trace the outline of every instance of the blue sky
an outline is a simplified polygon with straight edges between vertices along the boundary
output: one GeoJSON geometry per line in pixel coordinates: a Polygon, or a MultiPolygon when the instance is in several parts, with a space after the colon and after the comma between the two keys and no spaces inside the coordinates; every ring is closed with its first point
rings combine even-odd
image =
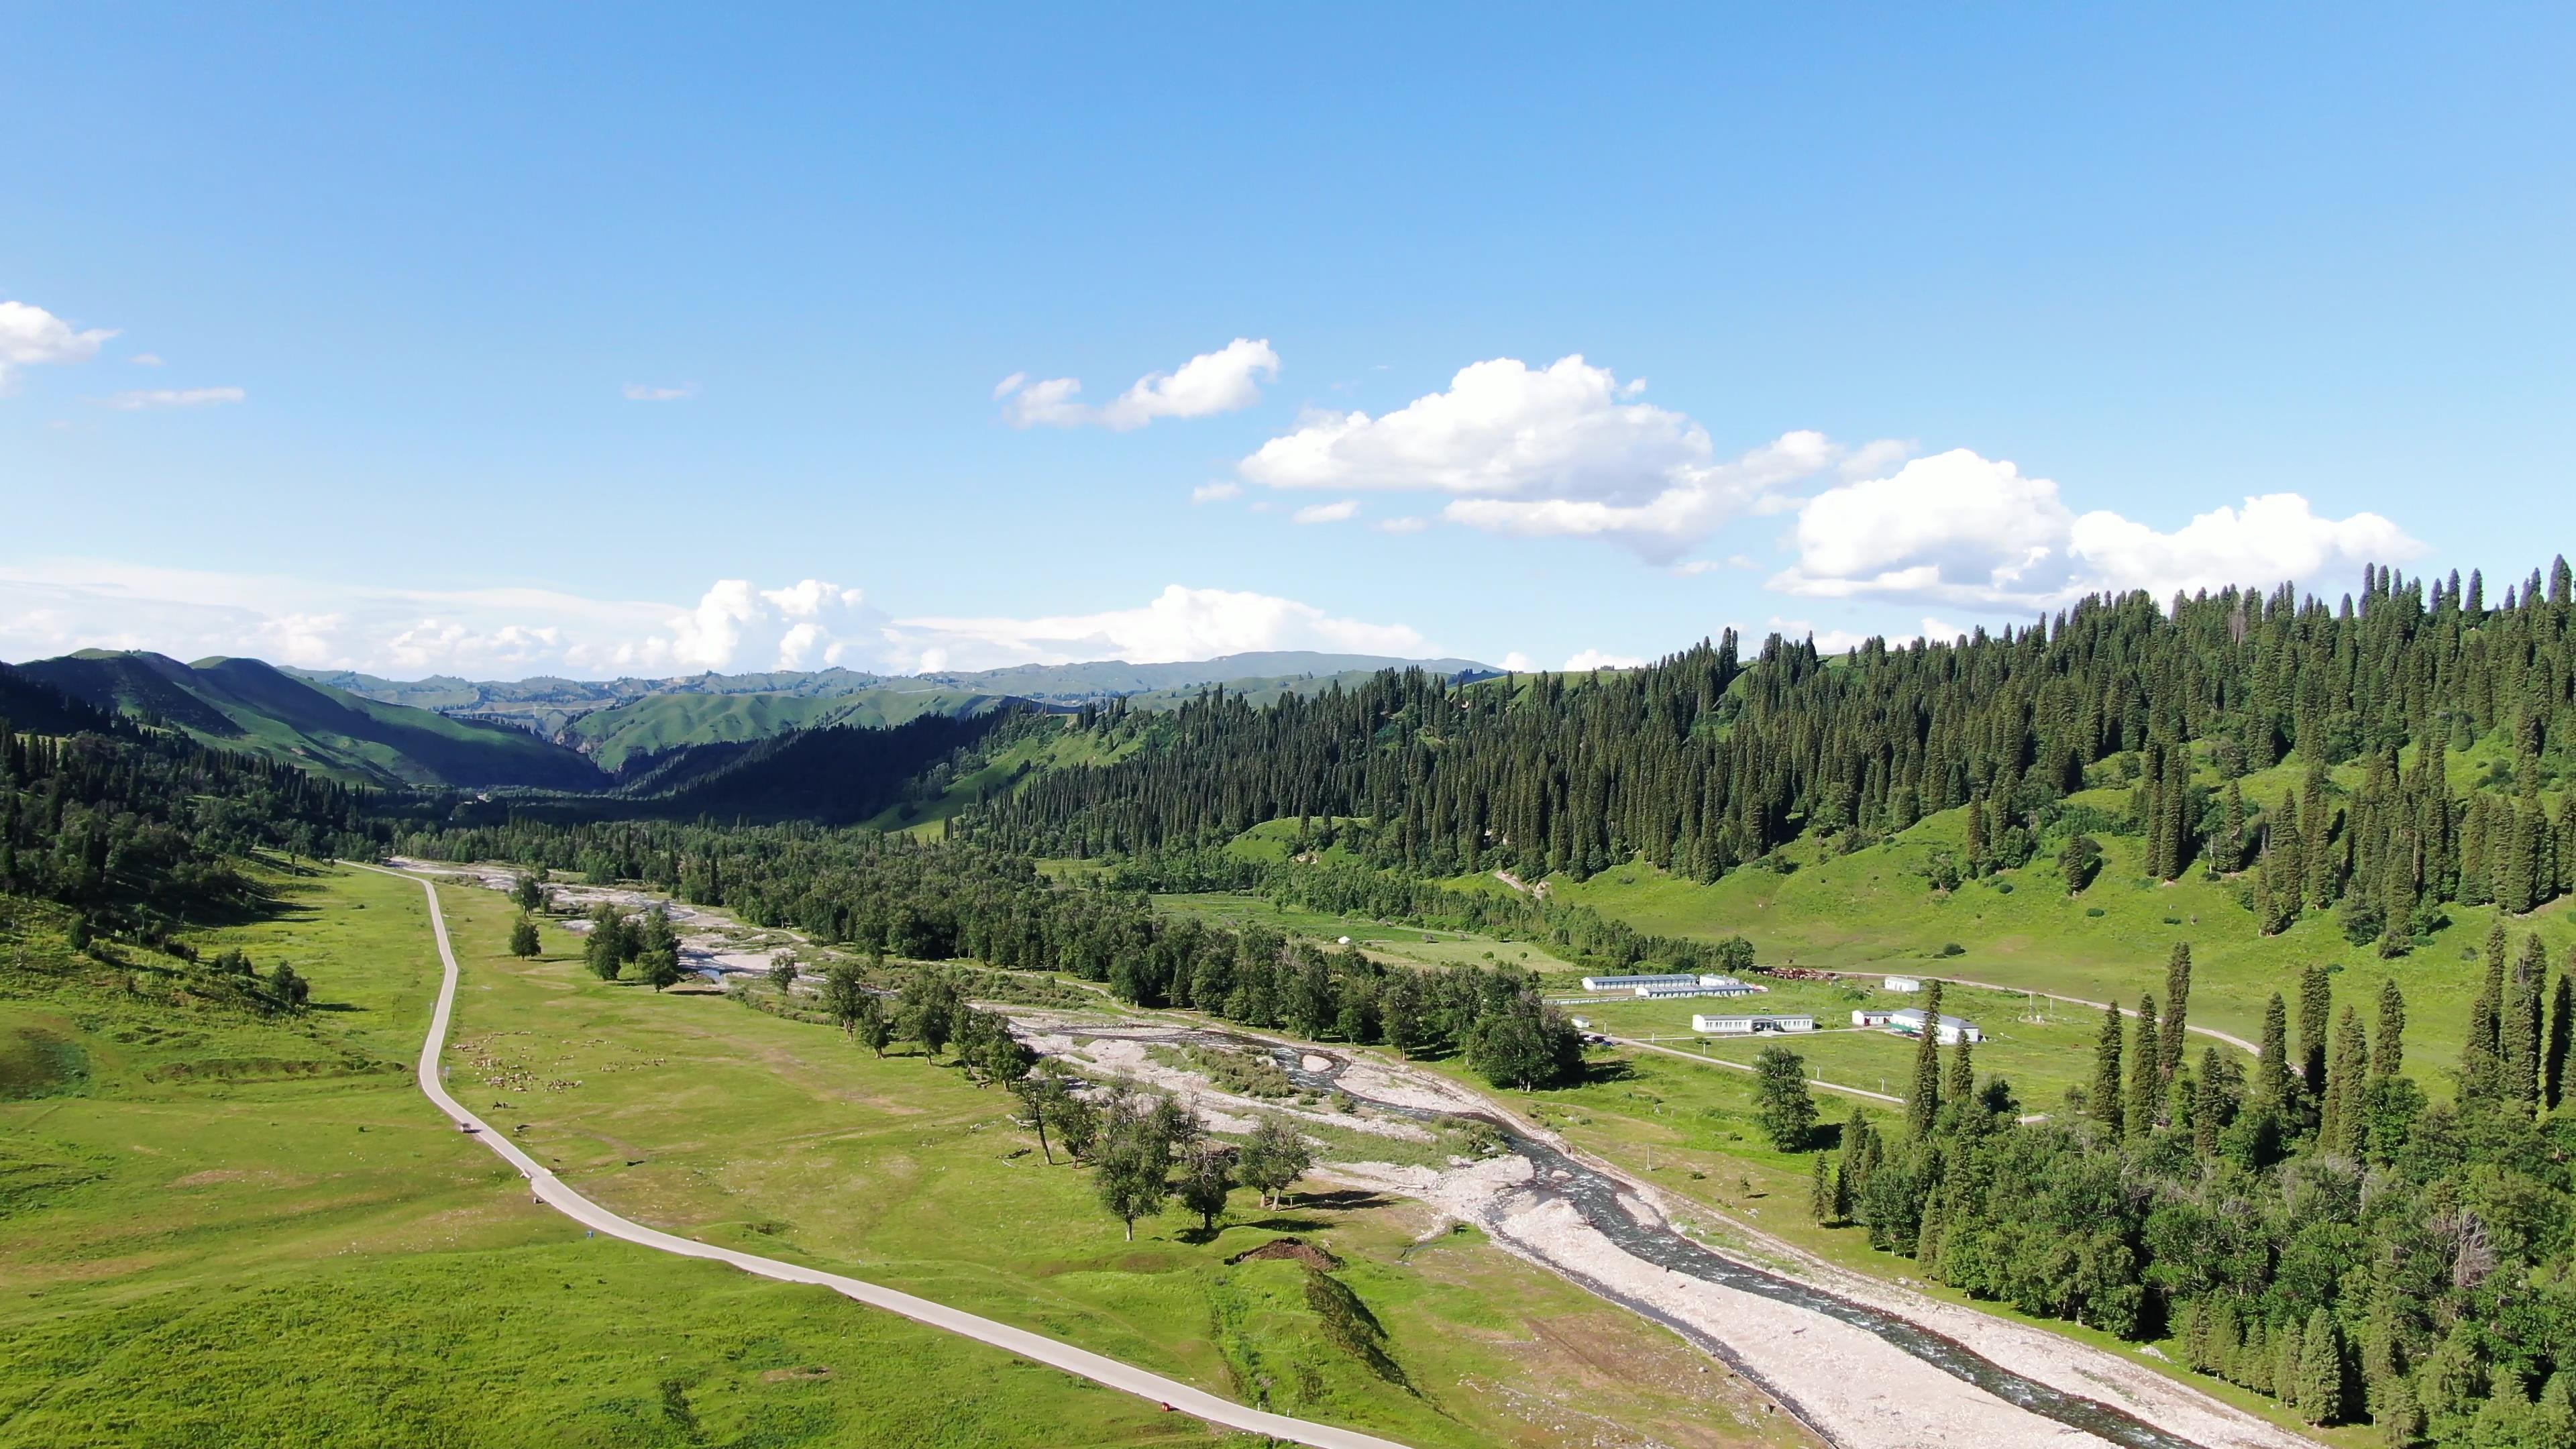
{"type": "Polygon", "coordinates": [[[2575,419],[2568,10],[1979,8],[1564,11],[1485,8],[726,14],[699,8],[268,9],[45,5],[12,9],[0,165],[0,658],[103,643],[419,673],[648,672],[826,662],[890,669],[1339,646],[1532,662],[1652,656],[1725,626],[1814,628],[1827,641],[2021,620],[2087,589],[2303,579],[2339,594],[2366,558],[2516,576],[2566,545],[2575,419]]]}

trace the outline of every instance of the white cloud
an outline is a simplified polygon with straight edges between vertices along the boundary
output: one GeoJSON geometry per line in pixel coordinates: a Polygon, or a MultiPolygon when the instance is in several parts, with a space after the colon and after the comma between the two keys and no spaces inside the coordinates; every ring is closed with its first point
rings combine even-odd
{"type": "Polygon", "coordinates": [[[1642,388],[1575,355],[1538,370],[1510,357],[1477,362],[1455,373],[1448,388],[1376,418],[1362,412],[1312,414],[1237,465],[1246,479],[1275,488],[1410,491],[1449,495],[1442,517],[1474,527],[1518,535],[1596,537],[1616,542],[1656,562],[1668,562],[1734,516],[1763,509],[1784,486],[1829,467],[1843,451],[1818,433],[1795,431],[1731,460],[1719,460],[1704,428],[1683,414],[1632,400],[1642,388]]]}
{"type": "Polygon", "coordinates": [[[119,392],[104,400],[107,406],[120,410],[137,410],[235,404],[245,401],[246,393],[241,387],[223,386],[187,389],[156,389],[119,392]]]}
{"type": "MultiPolygon", "coordinates": [[[[1080,382],[1070,377],[1037,382],[1011,396],[1005,412],[1014,427],[1024,428],[1040,425],[1072,427],[1089,420],[1092,410],[1073,400],[1080,390],[1080,382]]],[[[1014,380],[1024,374],[1013,374],[1014,380]]]]}
{"type": "Polygon", "coordinates": [[[1674,566],[1671,572],[1680,577],[1695,577],[1727,569],[1752,571],[1760,567],[1756,561],[1738,553],[1719,560],[1700,559],[1688,561],[1674,566]]]}
{"type": "Polygon", "coordinates": [[[1588,672],[1599,669],[1629,669],[1643,667],[1648,661],[1640,657],[1614,654],[1594,649],[1585,649],[1568,658],[1563,667],[1564,672],[1588,672]]]}
{"type": "Polygon", "coordinates": [[[160,367],[165,365],[164,359],[154,353],[138,353],[127,360],[133,365],[151,367],[160,367]]]}
{"type": "Polygon", "coordinates": [[[1191,501],[1195,504],[1230,500],[1239,497],[1243,490],[1239,484],[1219,481],[1200,485],[1192,490],[1191,501]]]}
{"type": "Polygon", "coordinates": [[[153,650],[182,658],[242,654],[310,668],[346,668],[404,677],[443,672],[483,678],[553,673],[590,677],[844,667],[884,673],[1120,658],[1147,663],[1269,649],[1308,649],[1420,656],[1436,653],[1414,628],[1335,617],[1302,602],[1267,595],[1172,585],[1138,608],[1037,618],[892,617],[854,588],[811,579],[778,589],[719,579],[688,607],[523,588],[436,590],[318,584],[302,579],[65,559],[0,567],[0,658],[23,660],[88,647],[153,650]]]}
{"type": "Polygon", "coordinates": [[[1347,521],[1355,515],[1359,506],[1356,500],[1343,500],[1334,503],[1313,505],[1300,508],[1291,516],[1296,524],[1317,524],[1347,521]]]}
{"type": "Polygon", "coordinates": [[[2235,584],[2265,587],[2286,580],[2312,583],[2367,561],[2402,561],[2419,555],[2423,546],[2386,518],[2365,512],[2340,520],[2316,516],[2306,498],[2289,492],[2248,498],[2243,508],[2221,507],[2197,516],[2182,529],[2168,534],[2104,510],[2078,516],[2062,501],[2055,481],[2024,476],[2013,464],[1959,449],[1908,463],[1889,477],[1837,486],[1806,501],[1793,532],[1797,561],[1769,582],[1787,593],[1824,598],[1880,597],[1983,606],[2054,608],[2090,592],[2144,589],[2158,596],[2235,584]]]}
{"type": "Polygon", "coordinates": [[[0,301],[0,390],[9,386],[13,370],[24,366],[86,362],[95,356],[101,344],[118,334],[112,329],[75,330],[69,323],[42,308],[18,301],[0,301]]]}
{"type": "Polygon", "coordinates": [[[621,390],[626,399],[634,401],[663,402],[694,399],[699,390],[698,384],[691,382],[677,385],[659,385],[639,383],[626,383],[621,390]]]}
{"type": "Polygon", "coordinates": [[[1195,418],[1240,410],[1260,400],[1260,381],[1277,377],[1281,362],[1269,342],[1238,337],[1216,352],[1197,355],[1173,371],[1148,374],[1107,405],[1095,409],[1076,400],[1082,384],[1075,378],[1060,378],[1028,383],[1026,373],[1013,373],[994,389],[995,400],[1010,399],[1004,414],[1015,427],[1099,425],[1119,432],[1140,428],[1158,418],[1195,418]]]}
{"type": "Polygon", "coordinates": [[[1420,532],[1429,525],[1426,519],[1414,516],[1401,516],[1384,519],[1376,522],[1371,526],[1381,532],[1400,535],[1420,532]]]}
{"type": "Polygon", "coordinates": [[[1252,651],[1308,649],[1420,657],[1434,652],[1421,634],[1409,626],[1371,623],[1333,616],[1302,602],[1254,593],[1192,588],[1173,583],[1142,608],[1034,619],[929,617],[896,620],[887,636],[900,653],[917,660],[935,648],[959,670],[1019,663],[1058,663],[1115,658],[1137,663],[1188,660],[1252,651]]]}
{"type": "Polygon", "coordinates": [[[1534,663],[1528,655],[1518,650],[1507,652],[1500,665],[1507,671],[1515,673],[1531,672],[1534,668],[1534,663]]]}

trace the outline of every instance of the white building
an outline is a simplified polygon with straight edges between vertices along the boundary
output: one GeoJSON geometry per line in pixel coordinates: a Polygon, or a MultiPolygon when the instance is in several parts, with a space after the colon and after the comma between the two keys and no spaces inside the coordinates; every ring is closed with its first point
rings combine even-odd
{"type": "Polygon", "coordinates": [[[1693,1015],[1692,1024],[1694,1032],[1711,1035],[1743,1035],[1808,1033],[1817,1030],[1816,1018],[1810,1014],[1725,1013],[1693,1015]]]}
{"type": "Polygon", "coordinates": [[[1862,1028],[1885,1027],[1890,1025],[1897,1013],[1894,1008],[1857,1008],[1850,1014],[1853,1026],[1862,1028]]]}
{"type": "Polygon", "coordinates": [[[1665,973],[1657,974],[1604,975],[1582,977],[1582,989],[1589,993],[1625,993],[1640,997],[1691,996],[1730,996],[1751,994],[1765,989],[1726,975],[1699,973],[1665,973]]]}
{"type": "Polygon", "coordinates": [[[1654,986],[1697,985],[1700,978],[1696,974],[1684,973],[1667,973],[1663,974],[1640,974],[1585,976],[1580,983],[1586,992],[1626,992],[1642,987],[1654,986]]]}
{"type": "Polygon", "coordinates": [[[1883,989],[1891,992],[1906,993],[1915,993],[1922,990],[1922,982],[1917,978],[1898,976],[1886,976],[1883,981],[1883,989]]]}
{"type": "Polygon", "coordinates": [[[1694,984],[1642,985],[1634,988],[1634,995],[1641,999],[1666,999],[1696,997],[1728,997],[1747,996],[1764,989],[1731,977],[1701,975],[1694,984]]]}
{"type": "MultiPolygon", "coordinates": [[[[1972,1023],[1962,1018],[1945,1014],[1939,1017],[1938,1040],[1941,1045],[1953,1045],[1963,1038],[1973,1044],[1983,1041],[1982,1032],[1972,1023]]],[[[1887,1025],[1897,1033],[1919,1037],[1923,1026],[1924,1014],[1920,1009],[1908,1008],[1889,1013],[1887,1025]]]]}

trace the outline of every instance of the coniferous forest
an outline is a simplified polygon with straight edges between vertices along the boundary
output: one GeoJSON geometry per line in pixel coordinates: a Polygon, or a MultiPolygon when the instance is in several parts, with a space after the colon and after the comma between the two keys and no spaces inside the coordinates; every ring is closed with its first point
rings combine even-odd
{"type": "Polygon", "coordinates": [[[1412,672],[1259,706],[1213,691],[1161,714],[1112,704],[1065,717],[1023,713],[865,747],[864,800],[836,800],[830,771],[805,779],[809,820],[781,818],[798,795],[794,745],[736,752],[754,796],[731,801],[715,768],[666,802],[360,792],[14,686],[0,743],[0,885],[149,943],[210,912],[256,905],[244,851],[494,859],[649,885],[872,954],[1070,971],[1140,1005],[1190,1007],[1255,1027],[1462,1059],[1500,1087],[1548,1088],[1587,1071],[1581,1042],[1522,971],[1485,966],[1416,972],[1256,926],[1227,930],[1154,910],[1157,891],[1250,890],[1289,906],[1541,940],[1580,963],[1754,969],[1748,942],[1663,939],[1586,907],[1444,882],[1471,872],[1573,880],[1639,861],[1699,882],[1780,864],[1783,846],[1856,854],[1943,812],[1965,812],[1960,879],[2051,859],[2081,891],[2107,837],[2130,838],[2149,877],[2230,880],[2249,929],[2272,935],[2321,915],[2350,943],[2405,958],[2461,907],[2497,906],[2465,1042],[2410,1040],[2404,987],[2341,1000],[2322,965],[2280,985],[2254,1058],[2187,1048],[2192,961],[2179,950],[2159,990],[2102,1021],[2089,1088],[2068,1104],[2024,1104],[1967,1049],[1925,1045],[1903,1113],[1863,1112],[1819,1135],[1818,1217],[1853,1224],[1915,1272],[2015,1308],[2143,1341],[2323,1424],[2370,1422],[2391,1443],[2576,1446],[2576,1126],[2565,1104],[2576,1023],[2576,960],[2552,960],[2529,918],[2576,886],[2576,607],[2563,561],[2489,592],[2480,576],[2413,579],[2376,567],[2349,599],[2231,590],[2186,599],[2096,598],[2026,629],[1828,657],[1777,636],[1748,657],[1732,633],[1643,669],[1455,684],[1412,672]],[[894,798],[886,761],[981,783],[936,843],[836,826],[894,798]],[[1015,744],[1085,735],[1080,764],[978,775],[1015,744]],[[1287,859],[1262,861],[1224,849],[1249,828],[1298,821],[1287,859]],[[1093,861],[1072,883],[1038,868],[1047,857],[1093,861]]]}

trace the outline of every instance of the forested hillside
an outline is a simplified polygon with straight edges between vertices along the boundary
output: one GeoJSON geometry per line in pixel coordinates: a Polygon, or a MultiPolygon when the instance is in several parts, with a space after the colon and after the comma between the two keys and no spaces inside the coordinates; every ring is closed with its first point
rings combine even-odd
{"type": "Polygon", "coordinates": [[[1630,859],[1711,881],[1804,835],[1856,850],[1937,811],[1973,806],[1960,871],[1971,878],[2089,832],[2139,831],[2153,876],[2252,868],[2267,930],[2339,905],[2355,930],[2401,952],[2445,901],[2496,902],[2519,912],[2566,892],[2576,871],[2576,817],[2555,787],[2576,756],[2576,671],[2566,564],[2511,586],[2491,608],[2479,579],[2405,580],[2375,568],[2362,595],[2334,607],[2313,598],[2230,590],[2161,607],[2144,595],[2092,599],[2043,624],[1952,645],[1866,646],[1841,659],[1775,636],[1748,662],[1732,632],[1640,671],[1502,681],[1456,689],[1422,673],[1382,674],[1361,689],[1257,707],[1212,694],[1163,719],[1110,709],[1090,728],[1140,735],[1144,747],[1117,765],[1040,776],[974,817],[978,838],[1038,853],[1107,854],[1219,843],[1269,818],[1364,817],[1370,860],[1432,877],[1491,869],[1580,879],[1630,859]],[[2126,810],[2063,802],[2088,786],[2129,789],[2126,810]],[[2331,786],[2325,769],[2359,763],[2358,788],[2331,786]],[[2484,744],[2486,764],[2457,778],[2463,753],[2484,744]]]}

